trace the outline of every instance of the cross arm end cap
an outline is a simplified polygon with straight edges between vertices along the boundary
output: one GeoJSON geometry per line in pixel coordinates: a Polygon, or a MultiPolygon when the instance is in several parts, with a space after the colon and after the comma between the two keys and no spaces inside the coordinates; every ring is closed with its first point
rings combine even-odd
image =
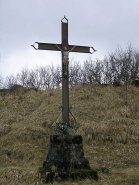
{"type": "Polygon", "coordinates": [[[68,20],[65,16],[65,14],[63,19],[62,17],[61,21],[62,23],[64,19],[67,21],[68,24],[68,20]]]}
{"type": "Polygon", "coordinates": [[[90,54],[92,54],[97,51],[98,50],[96,50],[92,47],[90,47],[90,54]]]}
{"type": "Polygon", "coordinates": [[[32,45],[31,45],[34,49],[38,50],[38,42],[36,42],[32,45]]]}

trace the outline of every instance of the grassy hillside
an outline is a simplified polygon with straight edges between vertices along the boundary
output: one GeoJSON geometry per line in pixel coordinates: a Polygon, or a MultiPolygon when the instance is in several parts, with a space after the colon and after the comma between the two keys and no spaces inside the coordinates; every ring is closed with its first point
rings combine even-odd
{"type": "MultiPolygon", "coordinates": [[[[70,113],[70,122],[73,127],[72,131],[75,134],[81,134],[83,137],[83,145],[85,157],[87,157],[90,163],[91,167],[98,170],[99,179],[97,182],[86,179],[85,181],[75,182],[71,183],[74,185],[82,185],[86,184],[103,185],[105,184],[110,185],[135,185],[139,184],[139,119],[139,88],[129,86],[127,92],[127,103],[126,100],[126,91],[125,87],[119,87],[115,88],[106,87],[76,86],[70,90],[70,108],[72,115],[70,113]],[[105,162],[111,167],[110,173],[104,173],[99,170],[102,168],[105,162]]],[[[57,121],[62,119],[61,104],[61,89],[49,90],[43,91],[30,89],[22,87],[5,93],[0,92],[0,175],[0,185],[41,185],[38,174],[38,168],[41,167],[47,155],[47,151],[48,147],[50,134],[54,134],[53,128],[53,124],[57,121]]],[[[71,182],[65,182],[64,185],[67,185],[71,182]]],[[[53,184],[60,184],[56,182],[53,184]]]]}

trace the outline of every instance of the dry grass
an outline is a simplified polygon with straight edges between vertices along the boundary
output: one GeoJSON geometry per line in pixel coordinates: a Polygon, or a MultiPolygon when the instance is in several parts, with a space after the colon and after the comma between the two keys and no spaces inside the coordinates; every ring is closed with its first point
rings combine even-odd
{"type": "MultiPolygon", "coordinates": [[[[73,127],[73,134],[81,134],[83,137],[84,154],[89,160],[91,167],[97,169],[101,169],[106,161],[110,165],[111,169],[109,175],[98,170],[99,180],[95,181],[87,179],[85,181],[71,182],[65,182],[60,184],[67,185],[71,184],[76,185],[92,184],[97,185],[117,185],[121,184],[126,185],[139,184],[139,132],[139,89],[131,86],[128,87],[127,98],[127,104],[126,101],[125,87],[112,88],[108,87],[103,88],[99,87],[84,86],[74,86],[70,91],[70,103],[71,111],[75,118],[75,120],[70,114],[70,122],[73,127]]],[[[0,185],[18,185],[22,184],[29,185],[41,185],[41,183],[38,174],[38,168],[41,167],[47,155],[47,149],[49,142],[49,136],[54,133],[52,125],[54,124],[56,120],[61,120],[61,90],[59,89],[43,91],[37,91],[25,88],[20,91],[4,95],[0,95],[0,178],[0,185]]],[[[54,182],[55,185],[60,183],[54,182]]]]}

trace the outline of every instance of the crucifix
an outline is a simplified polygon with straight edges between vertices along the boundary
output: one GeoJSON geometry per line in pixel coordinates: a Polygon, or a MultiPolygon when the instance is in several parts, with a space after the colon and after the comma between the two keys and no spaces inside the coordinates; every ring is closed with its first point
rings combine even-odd
{"type": "Polygon", "coordinates": [[[92,53],[96,51],[93,47],[84,46],[70,45],[68,43],[68,19],[64,16],[65,17],[61,20],[62,32],[61,44],[43,43],[35,42],[34,45],[30,45],[32,46],[37,50],[46,50],[61,51],[62,55],[62,120],[68,124],[68,126],[70,125],[69,122],[69,74],[68,70],[69,60],[69,52],[73,52],[88,53],[92,54],[92,53]]]}

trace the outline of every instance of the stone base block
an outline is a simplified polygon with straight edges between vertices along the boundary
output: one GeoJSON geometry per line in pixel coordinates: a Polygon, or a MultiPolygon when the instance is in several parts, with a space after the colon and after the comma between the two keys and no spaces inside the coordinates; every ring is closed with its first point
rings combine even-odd
{"type": "Polygon", "coordinates": [[[54,181],[62,182],[61,181],[72,179],[71,180],[79,179],[92,178],[96,180],[98,179],[97,171],[91,169],[89,163],[89,162],[84,156],[82,141],[82,136],[80,135],[52,135],[50,137],[50,142],[47,157],[43,164],[43,168],[40,168],[40,171],[42,182],[46,183],[54,181]]]}

